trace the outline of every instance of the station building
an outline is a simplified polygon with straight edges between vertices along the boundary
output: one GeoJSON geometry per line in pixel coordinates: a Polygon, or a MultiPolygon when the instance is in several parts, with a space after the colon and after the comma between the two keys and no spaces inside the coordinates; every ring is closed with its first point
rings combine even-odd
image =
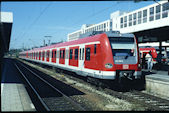
{"type": "Polygon", "coordinates": [[[160,2],[141,8],[131,12],[125,12],[117,11],[111,14],[110,15],[110,19],[107,20],[99,23],[97,24],[92,24],[88,25],[86,24],[82,25],[81,29],[67,35],[67,41],[70,41],[75,40],[79,38],[80,34],[82,34],[93,31],[119,31],[122,33],[133,33],[148,30],[150,29],[161,28],[168,29],[169,25],[169,2],[167,1],[160,1],[160,2]],[[167,28],[166,27],[167,25],[167,28]]]}

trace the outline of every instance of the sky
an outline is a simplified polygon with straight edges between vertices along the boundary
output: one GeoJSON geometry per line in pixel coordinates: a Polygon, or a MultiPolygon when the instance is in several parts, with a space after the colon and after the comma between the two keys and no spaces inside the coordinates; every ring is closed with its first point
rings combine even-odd
{"type": "Polygon", "coordinates": [[[45,40],[47,44],[49,39],[51,43],[52,42],[67,41],[67,34],[75,31],[80,29],[83,24],[96,24],[106,20],[110,19],[110,14],[118,10],[123,11],[131,11],[156,3],[153,1],[144,1],[136,3],[132,1],[63,1],[65,2],[59,1],[23,1],[15,2],[9,1],[7,2],[3,1],[5,2],[1,2],[1,11],[4,12],[12,12],[13,14],[13,20],[12,31],[11,36],[10,49],[18,49],[23,48],[23,47],[27,49],[36,46],[41,46],[44,44],[43,40],[45,40]],[[44,37],[46,36],[52,36],[50,37],[44,37]]]}

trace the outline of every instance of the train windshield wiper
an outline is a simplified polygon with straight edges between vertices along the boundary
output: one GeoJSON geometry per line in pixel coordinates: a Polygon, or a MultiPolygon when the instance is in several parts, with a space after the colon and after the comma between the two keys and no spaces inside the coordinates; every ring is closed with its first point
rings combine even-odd
{"type": "Polygon", "coordinates": [[[125,58],[126,60],[128,57],[128,55],[126,55],[125,58]]]}

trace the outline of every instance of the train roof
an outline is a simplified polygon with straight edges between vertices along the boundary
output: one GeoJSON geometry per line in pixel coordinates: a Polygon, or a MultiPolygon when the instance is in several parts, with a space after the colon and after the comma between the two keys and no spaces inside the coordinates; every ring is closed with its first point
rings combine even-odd
{"type": "Polygon", "coordinates": [[[135,36],[132,34],[120,34],[119,32],[113,31],[105,32],[99,31],[95,32],[97,31],[93,32],[92,31],[92,35],[91,33],[85,34],[82,36],[85,38],[82,38],[82,37],[77,40],[70,41],[68,42],[59,43],[48,46],[37,48],[35,48],[31,50],[21,52],[21,53],[30,52],[35,52],[40,50],[44,50],[58,47],[72,45],[86,43],[90,42],[99,41],[102,36],[105,35],[108,37],[129,37],[133,38],[135,36]]]}
{"type": "Polygon", "coordinates": [[[31,50],[20,52],[22,53],[29,52],[33,52],[41,50],[49,49],[59,47],[66,46],[70,45],[68,46],[73,45],[85,43],[97,41],[99,41],[99,39],[100,39],[102,35],[106,35],[104,34],[98,34],[98,35],[86,37],[87,38],[82,38],[80,39],[67,42],[66,42],[55,44],[52,45],[39,48],[35,48],[31,50]]]}

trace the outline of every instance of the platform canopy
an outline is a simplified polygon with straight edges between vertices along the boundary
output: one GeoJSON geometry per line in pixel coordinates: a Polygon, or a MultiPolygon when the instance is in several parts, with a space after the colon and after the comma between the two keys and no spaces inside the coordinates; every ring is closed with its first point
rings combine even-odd
{"type": "Polygon", "coordinates": [[[9,50],[9,46],[11,34],[13,21],[13,13],[11,12],[0,12],[0,29],[1,33],[0,36],[1,34],[0,39],[0,44],[1,48],[0,46],[1,57],[2,59],[3,54],[9,50]]]}

